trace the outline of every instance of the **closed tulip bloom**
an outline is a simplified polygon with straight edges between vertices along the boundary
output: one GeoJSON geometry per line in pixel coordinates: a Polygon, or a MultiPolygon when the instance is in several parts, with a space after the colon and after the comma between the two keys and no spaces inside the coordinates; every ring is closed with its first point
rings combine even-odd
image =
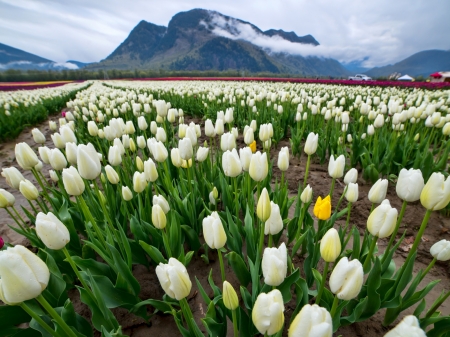
{"type": "Polygon", "coordinates": [[[170,211],[170,207],[167,201],[164,196],[160,194],[161,195],[154,195],[152,200],[153,204],[153,205],[157,204],[161,207],[165,214],[166,214],[170,211]]]}
{"type": "Polygon", "coordinates": [[[312,193],[313,191],[309,184],[308,184],[302,192],[300,198],[301,200],[304,204],[309,203],[312,199],[312,193]]]}
{"type": "Polygon", "coordinates": [[[166,217],[165,213],[159,204],[154,204],[152,207],[152,222],[155,227],[159,229],[164,229],[166,226],[166,217]]]}
{"type": "Polygon", "coordinates": [[[373,126],[376,128],[380,128],[384,125],[385,119],[384,121],[384,116],[382,114],[378,114],[376,118],[375,119],[373,126]]]}
{"type": "Polygon", "coordinates": [[[340,155],[335,161],[334,155],[331,155],[329,163],[328,170],[330,177],[335,178],[340,178],[343,176],[345,165],[345,159],[344,155],[340,155]]]}
{"type": "Polygon", "coordinates": [[[20,303],[38,297],[47,286],[50,278],[50,273],[46,264],[36,255],[21,245],[17,245],[14,247],[8,247],[8,249],[0,252],[0,292],[4,301],[11,304],[20,303]]]}
{"type": "Polygon", "coordinates": [[[138,116],[138,125],[139,129],[143,131],[147,129],[148,127],[148,125],[144,116],[140,116],[139,118],[138,116]]]}
{"type": "Polygon", "coordinates": [[[260,220],[260,221],[265,222],[268,220],[271,214],[271,205],[269,196],[268,192],[266,188],[265,187],[262,191],[257,204],[257,215],[260,220]]]}
{"type": "Polygon", "coordinates": [[[55,171],[51,170],[49,170],[49,174],[52,181],[57,182],[59,181],[59,178],[55,171]]]}
{"type": "Polygon", "coordinates": [[[32,131],[33,140],[38,144],[44,144],[46,139],[45,138],[45,137],[39,129],[35,128],[32,131]]]}
{"type": "Polygon", "coordinates": [[[224,123],[223,119],[218,119],[216,120],[215,129],[215,133],[220,136],[224,133],[224,123]]]}
{"type": "Polygon", "coordinates": [[[279,286],[283,282],[286,277],[287,271],[287,250],[284,242],[277,248],[265,248],[261,264],[264,278],[264,283],[271,286],[279,286]]]}
{"type": "Polygon", "coordinates": [[[50,164],[54,170],[58,170],[59,171],[67,167],[67,161],[63,154],[58,148],[50,150],[49,158],[50,164]]]}
{"type": "Polygon", "coordinates": [[[57,130],[57,126],[56,122],[52,121],[49,121],[49,126],[50,130],[55,131],[57,130]]]}
{"type": "Polygon", "coordinates": [[[99,157],[94,147],[90,142],[86,145],[80,144],[78,147],[78,151],[77,164],[78,170],[81,177],[88,180],[94,180],[100,175],[102,166],[101,165],[99,157]]]}
{"type": "Polygon", "coordinates": [[[50,212],[46,214],[39,212],[36,218],[36,232],[38,236],[47,247],[54,250],[59,250],[65,247],[70,240],[70,236],[69,232],[67,228],[54,214],[50,212]]]}
{"type": "Polygon", "coordinates": [[[174,166],[179,168],[182,164],[183,160],[180,155],[180,152],[178,148],[172,148],[171,153],[171,159],[172,163],[174,166]]]}
{"type": "Polygon", "coordinates": [[[68,125],[63,125],[65,126],[60,127],[60,134],[64,141],[64,143],[70,142],[77,143],[77,139],[73,131],[68,125]]]}
{"type": "Polygon", "coordinates": [[[42,172],[43,165],[42,161],[37,162],[39,163],[34,167],[35,170],[40,172],[41,170],[42,172]]]}
{"type": "Polygon", "coordinates": [[[134,134],[136,130],[135,131],[135,127],[132,121],[127,121],[126,124],[125,129],[125,133],[129,135],[132,134],[134,134]]]}
{"type": "Polygon", "coordinates": [[[239,302],[236,291],[233,287],[228,281],[224,281],[223,284],[223,291],[222,295],[223,299],[223,302],[226,308],[230,310],[234,310],[238,308],[239,304],[239,302]]]}
{"type": "Polygon", "coordinates": [[[228,109],[227,108],[224,116],[224,119],[225,123],[232,123],[234,119],[233,114],[233,109],[231,108],[228,109]]]}
{"type": "Polygon", "coordinates": [[[287,170],[289,167],[289,151],[288,147],[282,147],[279,153],[278,160],[278,168],[282,171],[287,171],[287,170]]]}
{"type": "Polygon", "coordinates": [[[226,133],[224,133],[221,137],[221,143],[220,141],[221,150],[224,152],[228,150],[230,151],[236,147],[236,139],[234,135],[230,132],[226,133]]]}
{"type": "MultiPolygon", "coordinates": [[[[119,138],[115,138],[113,142],[113,146],[117,146],[118,150],[119,148],[120,154],[122,157],[125,153],[125,148],[123,144],[119,138]]],[[[124,138],[127,139],[127,138],[128,137],[124,138]]]]}
{"type": "Polygon", "coordinates": [[[182,162],[181,167],[186,169],[190,167],[192,167],[192,159],[188,159],[190,160],[182,160],[182,162]]]}
{"type": "Polygon", "coordinates": [[[265,179],[268,173],[268,167],[267,154],[264,152],[262,155],[261,152],[257,151],[257,152],[253,154],[250,163],[249,169],[249,173],[252,179],[258,182],[259,182],[265,179]]]}
{"type": "Polygon", "coordinates": [[[184,138],[179,141],[179,145],[178,150],[179,148],[180,157],[184,160],[188,160],[192,158],[193,154],[193,147],[191,142],[190,139],[186,138],[184,138]]]}
{"type": "Polygon", "coordinates": [[[223,170],[225,175],[229,177],[235,177],[239,175],[242,171],[242,168],[239,156],[238,155],[236,149],[231,150],[233,151],[227,151],[223,153],[222,158],[222,164],[223,170]]]}
{"type": "Polygon", "coordinates": [[[186,130],[186,138],[190,139],[192,146],[196,146],[197,144],[197,133],[195,127],[196,126],[192,123],[191,122],[192,126],[189,126],[186,130]]]}
{"type": "Polygon", "coordinates": [[[340,240],[339,235],[336,229],[330,228],[323,237],[321,241],[320,248],[320,252],[323,259],[327,262],[334,262],[339,256],[341,252],[341,244],[340,240]]]}
{"type": "Polygon", "coordinates": [[[390,236],[394,230],[396,225],[398,212],[397,209],[391,207],[389,200],[385,199],[378,207],[376,207],[370,215],[367,221],[367,225],[368,229],[371,234],[380,238],[384,238],[390,236]]]}
{"type": "Polygon", "coordinates": [[[157,169],[155,164],[151,158],[150,158],[144,162],[144,174],[146,181],[151,182],[155,182],[158,178],[159,177],[157,169]]]}
{"type": "Polygon", "coordinates": [[[392,330],[383,336],[386,337],[402,337],[406,336],[413,337],[426,337],[426,333],[421,329],[419,322],[416,316],[412,315],[408,315],[392,330]]]}
{"type": "Polygon", "coordinates": [[[155,121],[151,121],[150,126],[150,130],[153,135],[155,135],[157,131],[157,125],[155,121]]]}
{"type": "Polygon", "coordinates": [[[7,191],[3,189],[0,189],[0,208],[4,208],[13,206],[15,202],[15,198],[12,194],[7,191]]]}
{"type": "Polygon", "coordinates": [[[241,148],[239,151],[240,160],[244,171],[248,172],[249,169],[252,156],[252,150],[248,147],[244,147],[246,148],[241,148]]]}
{"type": "Polygon", "coordinates": [[[209,148],[200,146],[197,151],[196,158],[196,159],[198,162],[202,162],[205,161],[208,156],[209,150],[209,148]]]}
{"type": "Polygon", "coordinates": [[[77,196],[81,195],[84,191],[85,190],[85,186],[83,181],[76,168],[72,166],[67,169],[63,169],[62,176],[63,183],[66,190],[69,195],[77,196]]]}
{"type": "Polygon", "coordinates": [[[27,143],[24,142],[16,144],[15,149],[15,156],[18,163],[24,170],[30,170],[34,168],[39,162],[39,160],[37,156],[27,143]]]}
{"type": "Polygon", "coordinates": [[[146,186],[147,186],[147,182],[145,177],[145,173],[135,172],[133,176],[133,188],[136,193],[140,193],[144,191],[146,186]]]}
{"type": "Polygon", "coordinates": [[[356,168],[352,168],[345,174],[344,178],[344,182],[347,186],[350,183],[356,183],[357,181],[358,176],[358,172],[356,168]]]}
{"type": "MultiPolygon", "coordinates": [[[[68,162],[72,165],[77,165],[78,155],[78,148],[76,144],[74,143],[69,142],[65,144],[66,153],[66,157],[68,162]]],[[[50,153],[51,149],[50,151],[49,149],[49,155],[50,153]]]]}
{"type": "Polygon", "coordinates": [[[368,125],[367,130],[367,134],[370,136],[372,136],[375,132],[374,126],[372,125],[368,125]]]}
{"type": "Polygon", "coordinates": [[[177,300],[180,300],[188,296],[191,290],[192,286],[192,282],[191,282],[185,266],[175,258],[170,258],[167,264],[160,263],[156,268],[156,274],[161,285],[163,289],[168,296],[177,300]]]}
{"type": "Polygon", "coordinates": [[[213,212],[210,216],[204,218],[202,224],[204,240],[211,249],[221,249],[225,244],[227,240],[227,237],[220,218],[217,212],[213,212]]]}
{"type": "Polygon", "coordinates": [[[108,162],[113,166],[117,166],[121,164],[122,162],[122,158],[120,148],[116,145],[109,147],[108,156],[108,162]]]}
{"type": "MultiPolygon", "coordinates": [[[[121,142],[124,148],[125,149],[123,150],[131,148],[130,147],[130,138],[128,134],[124,134],[123,136],[122,134],[122,142],[121,142]]],[[[121,154],[123,155],[125,152],[125,151],[121,154]]]]}
{"type": "Polygon", "coordinates": [[[333,329],[332,323],[332,319],[330,313],[326,309],[321,307],[316,304],[310,305],[311,304],[306,304],[297,315],[292,322],[289,328],[288,337],[332,337],[333,329]]]}
{"type": "Polygon", "coordinates": [[[136,167],[139,172],[143,172],[144,170],[144,164],[142,160],[139,156],[136,156],[136,160],[135,161],[136,167]]]}
{"type": "Polygon", "coordinates": [[[122,196],[125,201],[130,201],[133,197],[133,195],[131,189],[127,186],[122,186],[122,196]]]}
{"type": "Polygon", "coordinates": [[[3,168],[1,174],[6,180],[7,184],[11,187],[17,190],[19,189],[20,183],[21,181],[25,180],[25,179],[18,169],[14,167],[11,167],[7,168],[3,168]]]}
{"type": "Polygon", "coordinates": [[[168,152],[167,149],[162,142],[158,141],[153,146],[153,156],[156,161],[161,163],[165,161],[168,156],[168,152]]]}
{"type": "Polygon", "coordinates": [[[46,164],[49,164],[49,153],[50,149],[48,147],[44,146],[38,148],[38,151],[42,161],[46,164]]]}
{"type": "Polygon", "coordinates": [[[254,141],[254,130],[252,128],[248,128],[245,133],[244,136],[244,140],[245,144],[249,145],[250,144],[254,141]]]}
{"type": "Polygon", "coordinates": [[[119,176],[112,166],[108,165],[105,168],[106,175],[108,180],[111,184],[118,184],[120,180],[119,176]]]}
{"type": "Polygon", "coordinates": [[[355,202],[358,200],[359,193],[358,188],[358,184],[356,183],[352,183],[350,182],[347,186],[347,191],[345,195],[345,196],[348,202],[354,203],[355,202]]]}
{"type": "Polygon", "coordinates": [[[399,197],[401,199],[408,202],[413,202],[419,200],[422,190],[424,187],[424,181],[422,173],[419,169],[416,170],[412,168],[408,170],[403,168],[400,172],[398,178],[396,189],[397,194],[399,197]]]}
{"type": "Polygon", "coordinates": [[[271,201],[270,203],[271,207],[270,217],[269,217],[265,223],[264,234],[267,235],[269,234],[274,235],[278,234],[283,228],[283,221],[280,213],[280,209],[279,206],[271,201]]]}
{"type": "Polygon", "coordinates": [[[315,153],[317,149],[318,145],[318,134],[314,134],[312,131],[311,133],[309,133],[305,143],[304,150],[305,153],[309,155],[311,155],[315,153]]]}
{"type": "Polygon", "coordinates": [[[155,137],[158,141],[165,142],[166,142],[167,137],[166,134],[165,130],[162,128],[157,128],[157,132],[155,136],[155,137]]]}
{"type": "Polygon", "coordinates": [[[280,331],[284,324],[284,305],[282,295],[278,289],[275,289],[268,293],[260,293],[255,302],[252,312],[252,320],[258,331],[262,334],[272,335],[280,331]]]}
{"type": "Polygon", "coordinates": [[[144,136],[138,136],[137,139],[137,145],[140,149],[144,149],[146,146],[146,142],[144,136]]]}
{"type": "Polygon", "coordinates": [[[433,257],[440,261],[445,261],[450,260],[450,242],[444,239],[436,243],[431,247],[430,252],[433,257]]]}
{"type": "Polygon", "coordinates": [[[440,210],[447,206],[450,200],[450,178],[445,179],[445,177],[442,173],[438,173],[434,172],[430,177],[424,187],[420,195],[420,200],[423,206],[428,210],[440,210]]]}
{"type": "Polygon", "coordinates": [[[215,133],[216,134],[214,126],[211,120],[209,119],[208,118],[205,122],[205,135],[208,137],[215,137],[215,133]]]}
{"type": "Polygon", "coordinates": [[[39,192],[32,182],[28,180],[23,180],[25,181],[21,181],[20,184],[19,189],[23,196],[28,200],[36,200],[39,196],[39,192]]]}
{"type": "Polygon", "coordinates": [[[347,257],[343,257],[337,264],[334,269],[330,277],[329,283],[330,289],[339,299],[344,300],[350,300],[354,298],[358,295],[360,291],[364,280],[364,276],[363,267],[359,260],[355,259],[349,262],[347,257]]]}
{"type": "Polygon", "coordinates": [[[267,141],[270,137],[269,129],[268,124],[262,124],[261,126],[260,124],[259,137],[260,141],[263,142],[267,141]]]}
{"type": "Polygon", "coordinates": [[[386,197],[387,190],[388,186],[388,180],[386,179],[379,179],[371,188],[369,191],[368,198],[372,203],[381,203],[386,197]]]}
{"type": "Polygon", "coordinates": [[[55,133],[51,135],[52,140],[55,146],[55,147],[60,149],[64,148],[66,143],[62,137],[59,133],[55,133]]]}
{"type": "Polygon", "coordinates": [[[98,134],[98,128],[97,124],[93,121],[89,121],[87,127],[88,129],[88,133],[91,135],[89,136],[96,137],[98,134]]]}
{"type": "Polygon", "coordinates": [[[216,200],[215,200],[213,192],[210,192],[209,195],[209,200],[212,205],[216,205],[216,200]]]}
{"type": "MultiPolygon", "coordinates": [[[[132,137],[129,141],[129,147],[130,151],[134,153],[135,151],[136,153],[137,148],[136,150],[136,145],[133,138],[132,137]]],[[[145,140],[144,142],[144,148],[145,146],[145,140]]]]}
{"type": "Polygon", "coordinates": [[[316,217],[321,220],[327,220],[330,218],[331,214],[331,199],[329,195],[323,199],[319,196],[314,207],[313,212],[316,217]]]}

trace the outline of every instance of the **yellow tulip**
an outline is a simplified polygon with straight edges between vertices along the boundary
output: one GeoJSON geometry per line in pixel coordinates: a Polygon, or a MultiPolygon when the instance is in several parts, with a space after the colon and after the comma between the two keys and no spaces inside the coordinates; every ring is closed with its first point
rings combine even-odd
{"type": "Polygon", "coordinates": [[[256,141],[253,141],[253,142],[249,144],[249,148],[251,149],[252,153],[255,153],[256,151],[256,141]]]}
{"type": "Polygon", "coordinates": [[[317,200],[313,210],[314,214],[318,219],[322,220],[326,220],[330,218],[331,214],[331,199],[329,195],[323,199],[319,196],[317,200]]]}

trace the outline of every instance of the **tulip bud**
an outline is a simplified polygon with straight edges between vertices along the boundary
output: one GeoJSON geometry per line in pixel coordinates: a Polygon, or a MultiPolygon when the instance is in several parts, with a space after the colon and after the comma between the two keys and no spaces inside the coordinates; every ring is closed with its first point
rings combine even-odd
{"type": "Polygon", "coordinates": [[[163,289],[168,296],[177,300],[180,300],[188,296],[190,292],[192,287],[192,283],[190,279],[185,266],[175,258],[170,258],[167,264],[160,263],[156,268],[156,274],[161,285],[163,289]]]}
{"type": "Polygon", "coordinates": [[[353,168],[349,170],[344,177],[344,182],[347,186],[350,183],[356,183],[358,176],[358,172],[356,168],[353,168]]]}
{"type": "Polygon", "coordinates": [[[327,262],[334,262],[339,256],[341,252],[341,244],[340,240],[339,235],[336,229],[330,228],[323,237],[321,241],[320,248],[320,252],[323,259],[327,262]]]}
{"type": "Polygon", "coordinates": [[[283,282],[286,277],[287,271],[287,250],[284,242],[277,248],[265,248],[263,255],[262,262],[262,268],[264,279],[265,284],[272,286],[279,286],[283,282]]]}
{"type": "Polygon", "coordinates": [[[348,202],[353,203],[357,201],[359,196],[358,185],[357,183],[352,183],[350,182],[347,186],[347,191],[345,195],[346,198],[348,202]]]}
{"type": "Polygon", "coordinates": [[[211,120],[209,119],[207,119],[205,123],[205,135],[208,137],[215,137],[216,132],[215,131],[214,126],[211,120]]]}
{"type": "Polygon", "coordinates": [[[70,236],[69,232],[67,228],[54,214],[50,212],[46,214],[39,212],[36,218],[36,232],[38,236],[47,247],[54,250],[59,250],[65,247],[70,240],[70,236]]]}
{"type": "Polygon", "coordinates": [[[248,128],[245,133],[244,138],[244,140],[245,144],[249,145],[250,144],[254,141],[254,130],[252,128],[248,128]]]}
{"type": "Polygon", "coordinates": [[[5,178],[8,185],[13,188],[17,190],[18,190],[20,186],[20,182],[25,180],[25,179],[18,169],[14,167],[9,167],[11,168],[3,168],[2,171],[1,175],[5,178]]]}
{"type": "Polygon", "coordinates": [[[159,229],[164,229],[166,226],[166,216],[163,210],[159,204],[154,204],[152,207],[152,222],[155,227],[159,229]]]}
{"type": "Polygon", "coordinates": [[[340,155],[335,161],[334,155],[331,155],[329,164],[328,169],[328,170],[330,177],[335,178],[340,178],[343,176],[345,165],[345,159],[344,155],[340,155]]]}
{"type": "Polygon", "coordinates": [[[34,168],[39,162],[39,160],[37,156],[27,143],[24,142],[16,144],[15,149],[15,156],[18,164],[25,170],[30,170],[34,168]]]}
{"type": "Polygon", "coordinates": [[[39,129],[35,128],[32,131],[33,140],[38,144],[44,144],[46,139],[45,138],[45,137],[39,129]]]}
{"type": "Polygon", "coordinates": [[[260,141],[263,142],[267,141],[270,137],[268,124],[262,124],[261,126],[260,124],[259,137],[260,141]]]}
{"type": "Polygon", "coordinates": [[[431,247],[430,252],[433,257],[440,261],[445,261],[450,260],[450,242],[444,239],[436,243],[431,247]]]}
{"type": "Polygon", "coordinates": [[[164,197],[164,196],[160,194],[161,195],[154,195],[152,201],[153,205],[159,205],[166,215],[170,210],[170,207],[167,201],[164,197]]]}
{"type": "Polygon", "coordinates": [[[59,180],[59,178],[55,171],[51,170],[49,170],[49,174],[52,181],[54,182],[58,182],[59,180]]]}
{"type": "Polygon", "coordinates": [[[327,220],[330,218],[331,214],[331,199],[329,195],[323,199],[319,196],[314,207],[313,212],[316,217],[321,220],[327,220]]]}
{"type": "Polygon", "coordinates": [[[153,146],[153,153],[152,151],[153,156],[156,161],[161,163],[165,161],[168,156],[168,152],[167,149],[162,142],[158,141],[153,146]]]}
{"type": "Polygon", "coordinates": [[[408,170],[403,168],[400,172],[398,178],[396,187],[396,191],[399,198],[403,200],[408,202],[412,202],[416,201],[420,199],[420,195],[424,187],[424,181],[421,170],[419,169],[416,170],[412,168],[408,170]]]}
{"type": "MultiPolygon", "coordinates": [[[[4,241],[2,237],[0,237],[0,251],[4,246],[4,241]]],[[[3,300],[3,298],[0,294],[0,300],[3,300]]],[[[0,287],[0,292],[1,290],[1,285],[0,287]]]]}
{"type": "Polygon", "coordinates": [[[385,199],[378,207],[376,207],[370,215],[367,221],[367,225],[368,229],[371,234],[380,238],[384,238],[390,236],[394,230],[396,225],[398,212],[397,209],[391,207],[389,200],[385,199]]]}
{"type": "Polygon", "coordinates": [[[138,126],[140,130],[145,131],[148,127],[148,125],[144,116],[140,116],[139,118],[138,116],[138,126]]]}
{"type": "Polygon", "coordinates": [[[136,168],[139,172],[143,172],[144,170],[144,164],[142,160],[139,156],[136,156],[136,162],[135,160],[136,168]]]}
{"type": "Polygon", "coordinates": [[[64,187],[69,195],[77,196],[81,195],[84,191],[85,190],[85,186],[83,181],[76,168],[72,166],[67,169],[63,169],[62,176],[64,187]]]}
{"type": "Polygon", "coordinates": [[[223,292],[222,296],[223,298],[223,302],[226,308],[230,310],[234,310],[238,308],[239,304],[237,294],[235,290],[231,284],[227,281],[223,281],[223,292]]]}
{"type": "Polygon", "coordinates": [[[153,135],[156,135],[157,129],[157,125],[155,121],[152,121],[150,125],[150,130],[153,135]]]}
{"type": "Polygon", "coordinates": [[[119,176],[112,166],[108,165],[105,168],[106,175],[108,180],[111,184],[118,184],[120,180],[119,177],[119,176]]]}
{"type": "MultiPolygon", "coordinates": [[[[77,165],[78,155],[78,148],[76,144],[74,143],[69,142],[65,144],[66,154],[67,161],[72,165],[77,165]]],[[[50,158],[51,150],[48,150],[48,163],[50,163],[50,158]]]]}
{"type": "Polygon", "coordinates": [[[221,143],[220,141],[221,150],[224,152],[228,150],[230,151],[236,147],[236,139],[233,133],[227,132],[229,133],[224,133],[221,137],[221,143]]]}
{"type": "Polygon", "coordinates": [[[224,133],[224,123],[223,119],[217,119],[216,122],[215,129],[215,133],[220,136],[224,133]]]}
{"type": "Polygon", "coordinates": [[[132,192],[128,186],[122,186],[122,196],[125,201],[130,201],[133,197],[133,196],[132,192]]]}
{"type": "Polygon", "coordinates": [[[86,145],[80,144],[78,147],[77,164],[78,170],[81,177],[88,180],[94,180],[100,175],[102,166],[101,165],[99,157],[94,147],[90,142],[86,145]]]}
{"type": "Polygon", "coordinates": [[[77,143],[77,139],[73,131],[68,125],[63,125],[65,126],[60,127],[60,133],[64,143],[70,142],[77,143]]]}
{"type": "Polygon", "coordinates": [[[90,135],[90,136],[95,137],[98,135],[98,131],[99,131],[97,124],[93,121],[89,121],[88,124],[88,131],[90,135]]]}
{"type": "Polygon", "coordinates": [[[57,126],[56,122],[52,121],[49,121],[49,127],[51,131],[55,131],[57,130],[57,126]]]}
{"type": "Polygon", "coordinates": [[[447,206],[450,200],[450,178],[445,179],[445,177],[442,173],[438,173],[434,172],[430,177],[424,187],[420,195],[420,200],[423,206],[428,210],[440,210],[447,206]]]}
{"type": "Polygon", "coordinates": [[[381,203],[386,197],[387,190],[388,186],[388,180],[386,179],[379,179],[371,188],[369,191],[368,198],[372,203],[381,203]]]}
{"type": "Polygon", "coordinates": [[[165,130],[162,128],[157,128],[157,131],[155,137],[158,141],[165,143],[167,138],[165,130]]]}
{"type": "Polygon", "coordinates": [[[306,304],[297,315],[292,322],[289,328],[288,337],[332,337],[333,329],[332,323],[332,319],[330,313],[324,308],[320,307],[316,304],[312,305],[306,304]]]}
{"type": "Polygon", "coordinates": [[[205,147],[199,147],[197,151],[197,153],[196,158],[198,162],[202,162],[206,160],[207,157],[209,152],[209,148],[205,147]]]}
{"type": "Polygon", "coordinates": [[[227,240],[227,237],[220,218],[217,212],[213,212],[210,216],[204,218],[202,224],[203,230],[203,234],[205,241],[211,249],[221,249],[225,244],[227,240]]]}
{"type": "Polygon", "coordinates": [[[268,293],[260,293],[255,302],[252,312],[252,320],[258,331],[262,334],[273,335],[282,329],[284,322],[284,305],[282,295],[278,289],[275,289],[268,293]]]}
{"type": "Polygon", "coordinates": [[[247,172],[249,169],[250,164],[252,156],[252,150],[248,147],[246,147],[239,150],[240,159],[242,166],[243,170],[247,172]]]}
{"type": "Polygon", "coordinates": [[[116,145],[109,147],[108,156],[108,162],[113,166],[117,166],[121,164],[122,162],[122,158],[120,148],[116,145]]]}
{"type": "Polygon", "coordinates": [[[386,337],[400,337],[407,336],[422,337],[426,337],[426,333],[421,329],[418,319],[413,315],[409,315],[404,317],[402,321],[392,330],[383,336],[386,337]]]}
{"type": "Polygon", "coordinates": [[[375,133],[374,126],[372,125],[368,125],[367,129],[367,133],[370,137],[371,136],[375,133]]]}
{"type": "Polygon", "coordinates": [[[259,151],[252,155],[249,168],[249,173],[252,179],[258,182],[263,181],[266,177],[268,173],[268,167],[267,154],[264,152],[262,155],[259,151]]]}
{"type": "Polygon", "coordinates": [[[279,206],[271,201],[270,204],[271,207],[270,216],[265,223],[264,235],[268,235],[269,234],[274,235],[278,234],[283,228],[283,221],[280,213],[280,209],[279,206]]]}
{"type": "Polygon", "coordinates": [[[193,148],[192,143],[189,138],[184,138],[179,141],[179,149],[180,157],[184,160],[188,160],[192,158],[193,154],[193,148]]]}
{"type": "Polygon", "coordinates": [[[305,204],[310,202],[312,199],[312,193],[313,191],[309,184],[308,184],[304,190],[302,192],[300,197],[301,201],[305,204]]]}
{"type": "Polygon", "coordinates": [[[145,173],[135,172],[133,176],[133,188],[136,193],[140,193],[144,191],[147,184],[147,182],[145,178],[145,173]]]}
{"type": "Polygon", "coordinates": [[[63,139],[62,137],[59,133],[55,133],[51,135],[52,140],[55,146],[55,147],[60,149],[64,148],[66,143],[63,139]]]}
{"type": "Polygon", "coordinates": [[[50,150],[49,156],[49,160],[50,164],[54,170],[58,170],[59,171],[66,167],[67,167],[67,163],[66,159],[63,154],[58,148],[50,150]]]}
{"type": "Polygon", "coordinates": [[[354,298],[358,295],[360,291],[364,280],[364,276],[363,267],[359,260],[355,259],[349,262],[347,257],[343,257],[337,264],[334,268],[329,281],[330,290],[341,300],[350,300],[354,298]]]}
{"type": "Polygon", "coordinates": [[[287,170],[289,166],[289,151],[288,147],[282,147],[279,153],[278,160],[278,166],[281,171],[287,171],[287,170]]]}
{"type": "Polygon", "coordinates": [[[271,207],[270,200],[268,192],[266,188],[265,187],[262,191],[257,204],[257,215],[260,220],[260,221],[265,222],[268,220],[271,214],[271,207]]]}
{"type": "Polygon", "coordinates": [[[17,245],[14,247],[10,247],[6,250],[0,251],[0,273],[1,277],[0,286],[0,293],[3,301],[10,304],[20,303],[38,297],[47,286],[50,278],[50,273],[46,264],[36,255],[21,245],[17,245]]]}
{"type": "Polygon", "coordinates": [[[242,171],[242,168],[239,156],[238,155],[236,149],[231,150],[233,151],[227,151],[223,153],[222,160],[222,164],[223,170],[225,175],[229,177],[235,177],[239,175],[242,171]]]}
{"type": "Polygon", "coordinates": [[[12,207],[13,206],[15,202],[15,198],[12,194],[7,191],[3,189],[0,189],[0,208],[12,207]]]}
{"type": "Polygon", "coordinates": [[[19,189],[23,196],[28,200],[33,201],[31,200],[36,200],[39,196],[39,192],[35,186],[29,180],[25,180],[20,182],[19,189]]]}
{"type": "Polygon", "coordinates": [[[171,153],[171,159],[172,163],[174,166],[179,168],[182,164],[183,159],[181,158],[179,149],[177,148],[172,148],[171,153]]]}

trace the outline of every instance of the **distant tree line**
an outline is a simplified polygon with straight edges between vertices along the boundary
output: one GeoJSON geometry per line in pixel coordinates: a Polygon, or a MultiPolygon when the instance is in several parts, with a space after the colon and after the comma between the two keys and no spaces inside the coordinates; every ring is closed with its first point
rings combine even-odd
{"type": "Polygon", "coordinates": [[[265,77],[288,78],[314,78],[327,79],[331,77],[327,76],[311,76],[295,74],[288,74],[264,72],[255,73],[239,70],[233,70],[219,71],[215,70],[201,71],[196,71],[168,70],[163,69],[131,70],[112,69],[106,70],[88,70],[84,69],[56,71],[26,70],[17,70],[9,69],[4,71],[0,71],[0,82],[24,82],[47,81],[78,80],[109,79],[151,78],[166,77],[265,77]]]}

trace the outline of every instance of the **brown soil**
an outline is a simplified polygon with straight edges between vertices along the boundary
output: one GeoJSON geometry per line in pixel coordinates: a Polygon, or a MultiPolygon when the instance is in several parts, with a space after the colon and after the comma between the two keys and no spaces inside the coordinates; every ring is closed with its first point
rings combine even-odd
{"type": "MultiPolygon", "coordinates": [[[[123,309],[116,309],[114,312],[123,328],[124,334],[135,337],[154,336],[179,336],[180,334],[171,315],[155,314],[148,323],[123,309]]],[[[200,319],[204,317],[206,306],[198,292],[195,280],[196,276],[204,288],[212,295],[207,279],[211,268],[215,283],[220,286],[220,270],[216,252],[209,252],[210,262],[208,266],[200,257],[201,253],[194,257],[187,270],[194,285],[188,301],[198,324],[202,331],[206,331],[200,319]]],[[[450,219],[437,212],[433,212],[419,248],[415,266],[415,272],[426,267],[432,259],[429,250],[434,243],[442,239],[450,240],[450,219]]],[[[389,329],[382,326],[384,311],[381,311],[367,321],[340,328],[335,335],[375,337],[384,335],[389,329]]],[[[141,285],[140,299],[162,299],[163,291],[159,284],[153,266],[148,271],[145,266],[138,265],[133,267],[133,273],[141,285]]],[[[35,182],[31,172],[22,170],[17,164],[14,158],[14,148],[16,143],[25,142],[37,150],[31,135],[31,128],[27,128],[16,140],[0,144],[0,168],[15,166],[23,173],[25,178],[35,182]]],[[[359,179],[359,200],[352,206],[351,223],[357,225],[362,235],[364,232],[371,205],[367,197],[371,184],[359,179]]],[[[442,291],[450,289],[450,271],[448,263],[438,262],[422,282],[420,288],[436,279],[441,279],[440,283],[426,296],[428,308],[442,291]]],[[[314,197],[328,195],[331,182],[327,172],[327,167],[313,161],[307,182],[313,187],[314,197]]],[[[407,231],[406,240],[412,242],[419,227],[425,211],[419,202],[408,204],[400,232],[407,231]]],[[[302,156],[301,158],[291,158],[289,168],[286,174],[290,195],[296,196],[299,183],[304,178],[306,158],[302,156]]],[[[29,245],[26,239],[10,229],[8,225],[16,225],[5,211],[0,210],[0,234],[7,243],[29,245]]],[[[11,189],[1,177],[0,187],[10,191],[16,198],[16,207],[30,207],[19,191],[11,189]]],[[[89,311],[85,305],[81,303],[77,291],[71,290],[70,295],[78,312],[84,316],[89,317],[89,311]]],[[[271,158],[274,162],[274,176],[279,180],[281,175],[276,165],[279,149],[283,146],[291,146],[287,140],[282,140],[277,149],[271,150],[271,158]]],[[[400,210],[402,201],[396,196],[395,187],[390,184],[387,197],[393,206],[400,210]]],[[[397,266],[403,264],[409,248],[405,245],[393,255],[397,266]]],[[[48,122],[36,126],[43,132],[47,139],[46,146],[53,147],[48,122]]],[[[332,205],[336,204],[344,188],[343,182],[337,181],[332,205]]],[[[227,279],[238,289],[239,283],[230,268],[226,265],[227,279]]],[[[444,315],[450,315],[450,301],[446,301],[440,308],[444,315]]],[[[286,323],[290,320],[293,309],[290,301],[286,307],[286,323]]],[[[378,242],[379,251],[383,251],[389,241],[381,238],[378,242]]],[[[301,267],[302,260],[296,258],[293,262],[296,267],[301,267]]],[[[400,318],[413,312],[415,308],[409,308],[400,318]]],[[[42,173],[47,177],[49,167],[45,165],[42,173]]],[[[228,323],[229,336],[232,336],[232,324],[228,323]]],[[[238,139],[238,147],[244,146],[242,139],[238,139]]],[[[337,221],[338,225],[345,224],[345,219],[337,221]]],[[[203,143],[206,137],[201,137],[198,143],[203,143]]],[[[186,117],[186,123],[191,122],[186,117]]],[[[58,116],[50,119],[57,120],[58,116]]],[[[293,214],[292,208],[289,215],[293,214]]]]}

